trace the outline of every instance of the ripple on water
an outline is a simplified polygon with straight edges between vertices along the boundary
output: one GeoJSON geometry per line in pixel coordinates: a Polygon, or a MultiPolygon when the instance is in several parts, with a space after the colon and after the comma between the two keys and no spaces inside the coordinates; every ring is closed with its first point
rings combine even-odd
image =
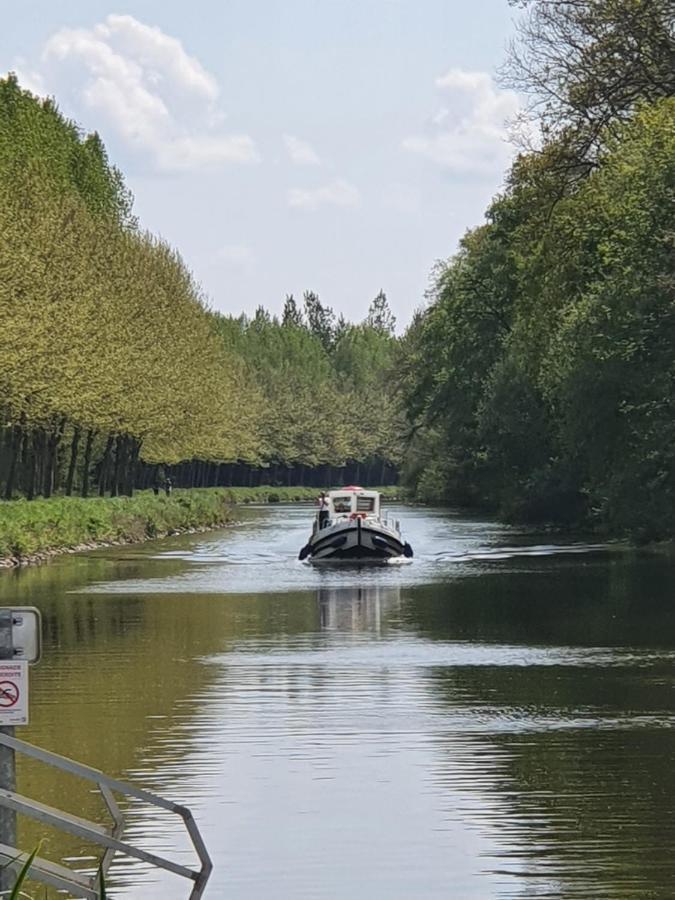
{"type": "MultiPolygon", "coordinates": [[[[317,571],[294,560],[306,537],[309,509],[276,508],[250,512],[249,521],[232,530],[97,554],[96,584],[84,584],[79,597],[56,591],[49,598],[45,663],[35,672],[34,738],[191,807],[217,865],[206,897],[355,900],[458,897],[472,900],[536,897],[618,900],[671,896],[675,875],[675,766],[675,648],[671,576],[662,578],[615,547],[562,541],[426,510],[398,510],[406,535],[418,552],[408,569],[317,571]]],[[[188,864],[194,860],[178,822],[132,802],[127,835],[144,847],[188,864]]],[[[115,896],[151,900],[186,896],[176,879],[121,859],[111,873],[115,896]]],[[[83,847],[68,848],[75,864],[90,865],[83,847]]],[[[43,781],[36,795],[51,800],[52,781],[43,781]]]]}
{"type": "Polygon", "coordinates": [[[251,521],[210,535],[176,539],[178,547],[169,539],[154,559],[159,563],[168,560],[185,562],[185,570],[179,576],[174,572],[149,578],[129,578],[101,581],[80,590],[90,593],[247,593],[266,590],[287,591],[333,586],[380,584],[403,587],[418,584],[438,583],[461,577],[474,577],[490,571],[504,572],[522,562],[583,556],[591,558],[621,551],[622,545],[561,541],[541,543],[535,535],[490,523],[462,521],[460,528],[455,518],[437,517],[409,508],[397,508],[393,510],[402,523],[404,534],[416,550],[413,564],[402,567],[314,567],[297,561],[298,550],[306,541],[311,513],[310,508],[280,507],[250,511],[251,521]]]}

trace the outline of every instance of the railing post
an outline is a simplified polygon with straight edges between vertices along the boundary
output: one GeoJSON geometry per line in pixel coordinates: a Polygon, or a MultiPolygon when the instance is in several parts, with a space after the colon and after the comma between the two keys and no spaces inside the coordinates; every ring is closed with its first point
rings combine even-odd
{"type": "MultiPolygon", "coordinates": [[[[0,788],[12,791],[16,791],[16,772],[15,753],[14,749],[0,744],[0,788]]],[[[12,637],[12,609],[0,609],[0,660],[13,660],[14,652],[12,637]]],[[[0,842],[11,847],[16,847],[17,843],[16,824],[16,812],[0,805],[0,842]]],[[[12,888],[16,879],[16,874],[6,867],[0,870],[0,891],[6,891],[12,888]]],[[[16,729],[12,726],[0,727],[0,732],[13,737],[16,729]]]]}

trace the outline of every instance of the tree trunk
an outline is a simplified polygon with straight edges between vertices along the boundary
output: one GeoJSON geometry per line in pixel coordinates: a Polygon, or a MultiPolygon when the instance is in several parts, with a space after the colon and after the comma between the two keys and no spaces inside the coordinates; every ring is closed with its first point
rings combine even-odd
{"type": "Polygon", "coordinates": [[[27,484],[26,489],[27,499],[31,500],[34,499],[38,481],[38,463],[39,441],[39,433],[33,430],[30,443],[30,454],[27,484]]]}
{"type": "Polygon", "coordinates": [[[94,436],[95,434],[94,429],[88,429],[85,447],[82,477],[81,495],[84,499],[88,496],[89,490],[90,465],[91,461],[91,455],[94,436]]]}
{"type": "Polygon", "coordinates": [[[141,443],[132,438],[127,438],[127,448],[126,461],[127,461],[124,493],[131,497],[133,495],[136,477],[139,454],[140,454],[141,443]]]}
{"type": "Polygon", "coordinates": [[[120,434],[116,436],[115,445],[115,450],[113,476],[111,486],[111,496],[114,497],[118,496],[120,492],[124,462],[125,444],[124,436],[120,434]]]}
{"type": "Polygon", "coordinates": [[[15,425],[12,431],[12,438],[10,444],[10,459],[5,489],[5,499],[10,501],[13,493],[17,464],[20,454],[23,437],[23,430],[20,425],[15,425]]]}
{"type": "Polygon", "coordinates": [[[70,452],[70,459],[65,488],[65,492],[66,496],[71,496],[73,491],[73,485],[76,468],[81,430],[78,426],[74,426],[70,452]]]}
{"type": "Polygon", "coordinates": [[[58,448],[62,437],[66,419],[62,419],[50,432],[47,432],[43,492],[45,498],[50,498],[54,492],[56,481],[56,472],[58,448]]]}
{"type": "Polygon", "coordinates": [[[115,438],[112,434],[108,436],[103,456],[100,463],[99,474],[99,496],[104,496],[107,488],[108,477],[110,465],[110,457],[115,438]]]}

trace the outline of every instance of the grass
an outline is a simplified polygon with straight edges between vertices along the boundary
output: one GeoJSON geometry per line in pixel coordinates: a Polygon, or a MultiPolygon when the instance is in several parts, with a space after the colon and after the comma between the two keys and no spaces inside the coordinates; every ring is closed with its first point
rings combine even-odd
{"type": "MultiPolygon", "coordinates": [[[[229,493],[235,503],[267,503],[310,502],[316,499],[321,489],[314,487],[304,487],[294,486],[290,487],[264,485],[250,488],[241,487],[227,488],[229,493]]],[[[384,499],[392,500],[401,497],[401,489],[396,486],[371,488],[381,493],[384,499]]]]}
{"type": "Polygon", "coordinates": [[[217,489],[175,490],[170,497],[141,491],[132,498],[57,498],[0,502],[0,559],[14,558],[21,559],[50,551],[68,549],[91,543],[134,542],[192,528],[215,526],[231,520],[233,498],[227,490],[217,489]]]}
{"type": "MultiPolygon", "coordinates": [[[[162,536],[172,532],[217,526],[232,520],[234,504],[314,501],[318,493],[318,488],[261,486],[253,488],[238,488],[175,490],[170,497],[163,495],[156,496],[150,491],[137,492],[134,497],[94,498],[55,497],[48,499],[0,501],[0,560],[23,560],[56,551],[61,551],[98,543],[137,542],[162,536]]],[[[386,499],[394,499],[401,494],[397,487],[378,488],[386,499]]]]}
{"type": "MultiPolygon", "coordinates": [[[[30,869],[36,857],[42,843],[42,841],[30,854],[22,866],[18,874],[12,890],[7,900],[20,900],[20,898],[26,898],[30,897],[22,891],[22,886],[30,874],[30,869]]],[[[97,875],[99,895],[100,900],[106,900],[107,894],[104,873],[100,864],[97,875]]]]}

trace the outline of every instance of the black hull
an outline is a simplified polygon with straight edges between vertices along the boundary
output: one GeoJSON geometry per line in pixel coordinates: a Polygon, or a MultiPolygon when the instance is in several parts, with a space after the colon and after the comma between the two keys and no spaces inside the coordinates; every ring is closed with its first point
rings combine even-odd
{"type": "Polygon", "coordinates": [[[305,547],[300,552],[300,559],[308,559],[312,562],[352,562],[356,563],[367,562],[385,562],[393,559],[412,556],[412,549],[389,531],[367,525],[363,526],[358,519],[355,525],[337,530],[326,529],[327,533],[316,532],[305,547]]]}
{"type": "MultiPolygon", "coordinates": [[[[364,560],[385,561],[393,557],[403,555],[403,549],[399,552],[388,552],[384,550],[375,550],[361,546],[355,546],[346,548],[334,548],[330,555],[322,558],[326,561],[355,561],[364,560]]],[[[309,557],[313,558],[314,554],[309,557]]]]}

